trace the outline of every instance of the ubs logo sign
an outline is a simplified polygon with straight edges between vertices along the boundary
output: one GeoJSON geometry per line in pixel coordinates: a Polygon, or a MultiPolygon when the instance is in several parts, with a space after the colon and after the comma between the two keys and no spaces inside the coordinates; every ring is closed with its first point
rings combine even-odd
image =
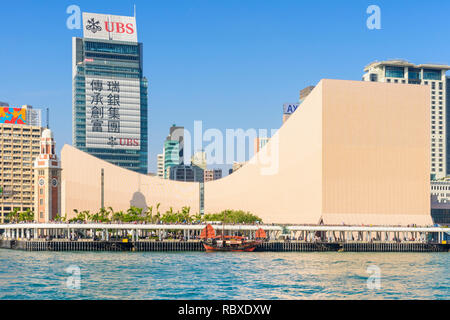
{"type": "MultiPolygon", "coordinates": [[[[134,24],[132,23],[112,22],[104,21],[104,27],[106,31],[112,33],[114,32],[120,34],[134,34],[135,31],[134,24]]],[[[87,20],[86,29],[90,31],[95,34],[96,33],[103,30],[103,29],[99,20],[96,21],[95,18],[91,18],[87,20]]]]}
{"type": "Polygon", "coordinates": [[[95,39],[97,39],[137,42],[137,30],[136,19],[135,17],[121,16],[102,14],[90,13],[83,12],[83,27],[84,37],[95,39]]]}
{"type": "Polygon", "coordinates": [[[137,139],[124,138],[120,138],[112,137],[112,136],[108,138],[108,142],[106,143],[112,148],[116,146],[129,147],[139,147],[139,140],[137,139]]]}
{"type": "Polygon", "coordinates": [[[109,22],[105,21],[105,27],[106,31],[111,32],[115,32],[120,34],[125,33],[130,34],[134,34],[134,25],[131,23],[123,24],[125,23],[119,22],[109,22]]]}
{"type": "Polygon", "coordinates": [[[86,29],[91,31],[92,33],[96,33],[98,31],[102,31],[102,27],[100,25],[100,21],[96,21],[94,20],[96,19],[92,18],[88,20],[87,23],[86,29]]]}

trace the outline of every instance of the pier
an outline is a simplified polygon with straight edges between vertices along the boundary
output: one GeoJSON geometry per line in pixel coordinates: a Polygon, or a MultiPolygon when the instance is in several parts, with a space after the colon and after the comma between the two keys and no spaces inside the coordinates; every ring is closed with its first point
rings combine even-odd
{"type": "MultiPolygon", "coordinates": [[[[114,224],[88,223],[24,223],[22,224],[6,224],[0,225],[0,248],[34,251],[159,251],[163,252],[180,251],[205,251],[199,239],[200,234],[205,225],[199,224],[114,224]]],[[[450,233],[450,228],[436,227],[395,227],[343,226],[286,226],[264,225],[231,225],[223,225],[225,235],[240,235],[253,239],[258,228],[265,229],[268,239],[255,250],[261,252],[311,252],[315,251],[368,252],[448,252],[450,247],[447,240],[450,233]]],[[[222,224],[212,224],[213,228],[220,234],[222,229],[222,224]]]]}

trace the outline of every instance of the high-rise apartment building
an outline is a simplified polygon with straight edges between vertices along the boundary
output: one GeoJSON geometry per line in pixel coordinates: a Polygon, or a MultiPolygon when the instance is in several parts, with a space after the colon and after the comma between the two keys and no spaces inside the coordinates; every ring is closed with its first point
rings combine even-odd
{"type": "Polygon", "coordinates": [[[429,86],[431,94],[430,108],[431,118],[431,148],[430,152],[431,160],[431,179],[439,179],[446,176],[448,167],[447,162],[447,143],[448,143],[446,126],[447,120],[446,104],[447,98],[447,81],[446,72],[450,70],[450,66],[435,64],[425,64],[415,65],[406,61],[400,60],[388,60],[390,61],[374,62],[364,68],[363,81],[381,82],[397,84],[422,85],[429,86]]]}
{"type": "MultiPolygon", "coordinates": [[[[163,166],[162,170],[164,179],[170,179],[170,167],[172,166],[184,164],[184,127],[180,127],[173,124],[169,131],[169,134],[164,142],[162,162],[163,166]]],[[[159,173],[159,167],[158,170],[159,173]]]]}
{"type": "Polygon", "coordinates": [[[170,173],[170,167],[175,166],[181,164],[179,154],[179,141],[170,140],[166,140],[164,143],[164,171],[165,175],[164,178],[168,180],[170,173]]]}
{"type": "Polygon", "coordinates": [[[169,179],[172,180],[188,182],[204,182],[204,170],[201,168],[197,166],[193,165],[187,165],[181,164],[179,165],[175,165],[168,168],[170,173],[169,174],[169,179]]]}
{"type": "Polygon", "coordinates": [[[222,170],[220,169],[208,169],[204,170],[204,182],[206,182],[221,179],[222,177],[222,170]]]}
{"type": "Polygon", "coordinates": [[[41,134],[42,130],[40,120],[39,110],[34,110],[29,106],[24,106],[21,108],[13,108],[4,103],[0,108],[0,222],[5,222],[5,218],[8,214],[16,209],[20,211],[34,210],[34,186],[33,160],[39,155],[41,134]]]}
{"type": "Polygon", "coordinates": [[[178,141],[179,149],[179,156],[178,154],[180,164],[184,164],[184,127],[174,125],[173,124],[169,131],[169,137],[168,135],[167,140],[176,141],[178,141]]]}
{"type": "MultiPolygon", "coordinates": [[[[450,139],[449,134],[450,136],[450,130],[446,129],[450,127],[450,112],[445,112],[446,134],[446,150],[450,150],[450,139]]],[[[450,77],[446,77],[446,95],[445,102],[446,100],[446,105],[450,105],[450,77]]],[[[450,152],[446,152],[446,176],[450,175],[450,152]]]]}
{"type": "Polygon", "coordinates": [[[163,153],[157,155],[157,177],[162,178],[163,180],[164,176],[164,150],[163,153]]]}
{"type": "Polygon", "coordinates": [[[136,18],[130,17],[87,13],[83,13],[84,38],[73,38],[73,145],[77,148],[108,162],[127,169],[146,174],[147,170],[148,144],[147,122],[148,112],[148,81],[143,75],[143,44],[138,42],[137,35],[136,18]]]}

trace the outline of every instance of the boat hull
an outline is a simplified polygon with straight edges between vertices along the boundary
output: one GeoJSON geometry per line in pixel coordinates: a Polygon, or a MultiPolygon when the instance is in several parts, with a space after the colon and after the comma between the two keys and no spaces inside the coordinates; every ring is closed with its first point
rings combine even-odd
{"type": "Polygon", "coordinates": [[[218,251],[225,252],[250,252],[254,251],[259,244],[260,243],[254,242],[236,246],[218,246],[211,243],[206,242],[202,242],[204,247],[207,252],[214,252],[218,251]]]}

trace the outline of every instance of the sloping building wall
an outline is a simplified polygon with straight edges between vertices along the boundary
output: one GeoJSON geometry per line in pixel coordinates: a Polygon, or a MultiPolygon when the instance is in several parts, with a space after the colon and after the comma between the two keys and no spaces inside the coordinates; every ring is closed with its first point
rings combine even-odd
{"type": "Polygon", "coordinates": [[[322,80],[300,107],[283,126],[268,145],[273,144],[279,137],[279,171],[273,175],[262,175],[263,164],[248,164],[229,177],[205,184],[205,211],[218,211],[226,208],[248,210],[262,217],[265,222],[290,223],[317,223],[322,219],[325,224],[424,225],[431,224],[429,197],[430,141],[429,89],[412,85],[397,85],[356,81],[322,80]]]}
{"type": "Polygon", "coordinates": [[[254,158],[233,174],[218,180],[205,183],[205,212],[218,212],[224,209],[240,209],[251,212],[261,217],[264,222],[317,224],[320,220],[322,209],[322,108],[322,83],[316,88],[302,105],[260,151],[254,158]]]}
{"type": "MultiPolygon", "coordinates": [[[[326,224],[406,225],[411,224],[426,225],[431,223],[429,196],[430,138],[429,90],[422,86],[334,80],[322,80],[305,100],[302,105],[249,163],[231,175],[218,180],[205,183],[205,212],[210,213],[228,209],[249,211],[259,216],[267,223],[306,224],[316,224],[322,221],[326,224]]],[[[63,213],[71,214],[73,209],[94,211],[100,209],[100,178],[101,168],[105,168],[105,207],[111,206],[116,210],[125,210],[131,205],[143,207],[161,203],[161,213],[172,207],[176,210],[189,205],[193,214],[199,211],[199,184],[166,180],[139,174],[114,166],[69,146],[64,146],[62,153],[62,197],[63,213]]]]}

